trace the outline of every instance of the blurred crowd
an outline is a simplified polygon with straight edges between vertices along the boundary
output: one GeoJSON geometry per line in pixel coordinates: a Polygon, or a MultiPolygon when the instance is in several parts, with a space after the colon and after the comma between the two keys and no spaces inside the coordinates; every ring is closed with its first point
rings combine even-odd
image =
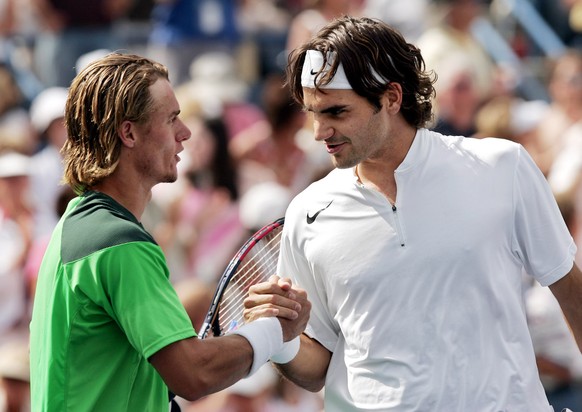
{"type": "MultiPolygon", "coordinates": [[[[63,115],[68,86],[75,75],[93,60],[113,50],[141,54],[166,64],[182,110],[181,117],[192,131],[179,164],[180,177],[176,183],[156,186],[143,223],[166,253],[173,280],[196,329],[200,328],[218,279],[233,254],[250,234],[283,214],[290,198],[333,167],[323,146],[312,141],[309,117],[292,101],[282,81],[288,53],[334,17],[347,14],[379,18],[394,26],[422,51],[427,68],[437,73],[434,129],[443,133],[482,138],[493,136],[517,141],[528,150],[550,183],[575,241],[581,241],[582,177],[582,0],[94,0],[87,2],[71,0],[0,0],[0,379],[0,411],[28,411],[27,331],[37,273],[49,235],[73,194],[60,183],[62,168],[59,150],[66,138],[63,115]],[[549,52],[529,37],[523,18],[515,12],[517,4],[538,14],[561,47],[549,52]],[[491,35],[479,36],[491,27],[503,42],[491,35]]],[[[524,308],[530,321],[540,373],[556,411],[564,407],[582,411],[582,360],[552,295],[524,273],[524,308]]],[[[201,402],[181,405],[185,411],[320,411],[321,396],[302,391],[277,377],[269,368],[251,378],[201,402]]]]}

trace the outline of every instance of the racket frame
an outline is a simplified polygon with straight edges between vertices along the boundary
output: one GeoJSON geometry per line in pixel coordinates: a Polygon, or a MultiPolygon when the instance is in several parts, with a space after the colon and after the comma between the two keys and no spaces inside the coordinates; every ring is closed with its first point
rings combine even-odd
{"type": "Polygon", "coordinates": [[[230,282],[243,260],[258,242],[274,230],[284,225],[284,217],[281,217],[260,229],[247,239],[247,240],[230,261],[220,279],[204,322],[201,327],[198,336],[201,339],[205,339],[210,331],[216,336],[220,336],[222,332],[220,328],[219,317],[220,304],[224,294],[230,282]]]}

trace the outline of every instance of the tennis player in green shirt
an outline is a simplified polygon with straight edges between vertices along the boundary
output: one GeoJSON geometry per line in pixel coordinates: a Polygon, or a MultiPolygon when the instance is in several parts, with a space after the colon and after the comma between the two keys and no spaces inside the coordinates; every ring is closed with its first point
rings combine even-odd
{"type": "Polygon", "coordinates": [[[288,292],[285,296],[275,295],[270,308],[262,308],[257,320],[244,325],[239,331],[224,337],[200,340],[170,282],[167,263],[161,249],[140,222],[154,184],[176,181],[179,155],[191,133],[179,117],[180,109],[164,66],[140,56],[113,53],[89,65],[72,81],[65,111],[68,139],[62,150],[65,168],[64,179],[77,193],[55,229],[40,269],[31,324],[31,377],[32,411],[168,411],[168,391],[191,401],[227,387],[252,373],[303,331],[308,320],[310,307],[303,290],[293,288],[289,281],[284,285],[288,292]]]}

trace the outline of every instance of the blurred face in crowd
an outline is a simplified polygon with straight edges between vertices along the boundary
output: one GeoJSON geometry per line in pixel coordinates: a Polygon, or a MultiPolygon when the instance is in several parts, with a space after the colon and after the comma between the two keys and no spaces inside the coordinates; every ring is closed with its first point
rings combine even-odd
{"type": "Polygon", "coordinates": [[[560,105],[568,106],[575,105],[582,105],[582,57],[572,55],[568,55],[559,61],[555,67],[549,85],[549,91],[554,102],[560,105]]]}
{"type": "Polygon", "coordinates": [[[210,131],[204,124],[202,120],[195,118],[187,120],[187,125],[192,132],[192,137],[185,145],[189,158],[189,169],[198,171],[206,169],[210,167],[214,153],[216,144],[210,131]]]}

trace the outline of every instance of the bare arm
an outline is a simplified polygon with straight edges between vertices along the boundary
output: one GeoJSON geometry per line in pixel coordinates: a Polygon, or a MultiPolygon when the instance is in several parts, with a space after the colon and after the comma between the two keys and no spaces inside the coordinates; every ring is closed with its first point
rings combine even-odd
{"type": "MultiPolygon", "coordinates": [[[[195,400],[228,387],[249,374],[253,361],[253,349],[248,340],[241,336],[234,334],[226,336],[201,340],[197,338],[191,338],[178,341],[165,347],[153,355],[150,360],[172,392],[188,400],[195,400]]],[[[284,341],[290,340],[302,333],[308,320],[310,308],[304,292],[291,289],[291,284],[285,282],[281,289],[281,293],[271,296],[268,303],[255,313],[250,310],[252,320],[262,317],[278,316],[282,327],[284,341]]]]}
{"type": "Polygon", "coordinates": [[[299,386],[305,389],[316,393],[324,387],[327,371],[331,358],[332,353],[317,341],[304,334],[301,337],[301,345],[299,353],[291,362],[284,364],[276,364],[277,369],[287,378],[299,386]]]}
{"type": "Polygon", "coordinates": [[[216,338],[211,338],[204,340],[193,338],[178,341],[165,347],[153,355],[150,359],[151,364],[155,367],[171,391],[187,400],[193,401],[223,389],[246,377],[251,367],[253,359],[253,352],[250,344],[244,337],[237,335],[216,338]]]}
{"type": "Polygon", "coordinates": [[[575,263],[570,272],[560,280],[549,286],[552,292],[558,301],[575,338],[579,348],[582,351],[582,273],[575,263]]]}
{"type": "MultiPolygon", "coordinates": [[[[327,371],[331,357],[331,352],[318,342],[305,335],[301,335],[301,342],[299,351],[296,357],[289,363],[276,365],[282,374],[297,385],[314,392],[319,391],[324,385],[327,371]]],[[[249,291],[249,296],[245,301],[246,312],[245,319],[252,319],[254,314],[263,314],[264,310],[268,311],[275,297],[287,293],[286,283],[291,281],[273,275],[269,281],[252,286],[249,291]]],[[[291,291],[303,307],[311,306],[303,289],[292,289],[291,291]]],[[[282,324],[290,321],[281,319],[282,324]]],[[[301,333],[304,329],[306,324],[301,326],[301,333]]]]}

